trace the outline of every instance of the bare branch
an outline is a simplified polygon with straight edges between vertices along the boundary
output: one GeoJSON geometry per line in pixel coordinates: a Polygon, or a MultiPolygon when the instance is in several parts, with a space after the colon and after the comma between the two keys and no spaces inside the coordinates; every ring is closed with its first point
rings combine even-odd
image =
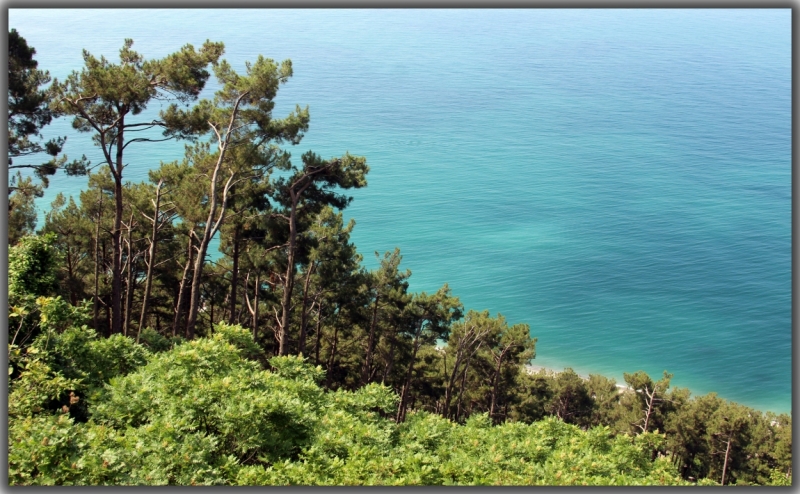
{"type": "Polygon", "coordinates": [[[171,140],[173,139],[170,137],[168,138],[159,139],[141,138],[135,138],[130,140],[126,143],[123,146],[123,150],[130,144],[134,142],[161,142],[171,140]]]}

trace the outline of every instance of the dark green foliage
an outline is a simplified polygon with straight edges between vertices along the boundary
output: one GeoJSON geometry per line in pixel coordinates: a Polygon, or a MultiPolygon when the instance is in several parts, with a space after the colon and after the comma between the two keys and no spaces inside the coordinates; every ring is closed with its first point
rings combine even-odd
{"type": "Polygon", "coordinates": [[[130,338],[120,335],[114,335],[108,338],[97,338],[96,332],[90,328],[73,326],[61,333],[49,332],[39,335],[33,343],[32,347],[47,356],[45,360],[51,368],[68,378],[78,380],[81,384],[78,389],[85,393],[89,391],[101,389],[111,378],[128,374],[146,363],[150,353],[145,347],[138,345],[130,338]]]}
{"type": "Polygon", "coordinates": [[[53,245],[55,241],[55,235],[41,237],[35,236],[24,237],[20,244],[9,249],[8,281],[9,297],[38,296],[46,296],[53,295],[58,287],[56,273],[59,263],[58,255],[53,245]]]}
{"type": "Polygon", "coordinates": [[[10,347],[9,354],[13,348],[24,346],[43,330],[62,330],[71,324],[80,324],[84,322],[85,309],[82,305],[78,307],[70,305],[58,297],[52,297],[58,287],[56,272],[60,259],[54,245],[55,235],[25,237],[16,245],[9,248],[8,291],[8,335],[10,347]]]}
{"type": "MultiPolygon", "coordinates": [[[[66,156],[57,158],[66,140],[64,136],[44,142],[38,141],[41,129],[50,124],[55,114],[48,106],[52,96],[50,91],[41,87],[50,82],[49,72],[38,69],[38,62],[33,58],[36,52],[14,28],[9,31],[8,46],[9,65],[8,80],[8,139],[9,169],[31,168],[46,188],[48,184],[48,176],[53,175],[59,168],[63,168],[72,175],[85,173],[86,158],[66,165],[66,156]],[[14,163],[14,158],[22,158],[43,153],[52,157],[49,161],[41,164],[14,163]]],[[[12,182],[9,192],[40,190],[38,186],[18,180],[12,182]]]]}
{"type": "Polygon", "coordinates": [[[655,430],[664,430],[665,417],[671,408],[667,393],[672,375],[664,371],[662,379],[656,382],[643,371],[638,371],[632,374],[624,373],[626,383],[635,393],[626,395],[622,401],[623,406],[630,411],[623,419],[627,421],[633,433],[644,432],[655,430]]]}
{"type": "Polygon", "coordinates": [[[140,339],[140,343],[152,353],[157,353],[169,350],[176,344],[180,343],[180,338],[167,338],[156,331],[146,326],[141,332],[140,339]]]}
{"type": "Polygon", "coordinates": [[[620,391],[614,379],[610,379],[600,375],[590,374],[586,385],[587,391],[593,401],[590,422],[591,426],[611,424],[618,422],[620,391]]]}
{"type": "MultiPolygon", "coordinates": [[[[133,41],[127,38],[119,54],[120,64],[112,64],[104,57],[97,58],[84,50],[85,67],[79,72],[74,72],[62,83],[54,82],[55,104],[56,111],[75,116],[73,126],[80,131],[94,132],[93,124],[103,130],[99,134],[104,135],[106,129],[124,129],[126,124],[116,120],[120,116],[140,114],[151,100],[161,94],[178,99],[182,103],[195,100],[210,75],[206,67],[212,63],[216,63],[224,49],[222,44],[208,41],[198,50],[187,44],[179,51],[159,60],[146,60],[132,49],[133,41]]],[[[155,122],[170,132],[176,128],[164,122],[155,122]]]]}
{"type": "Polygon", "coordinates": [[[42,415],[13,418],[9,415],[8,430],[9,449],[8,464],[8,477],[10,485],[68,485],[96,483],[79,472],[76,461],[80,461],[82,450],[81,444],[86,440],[84,429],[76,425],[67,414],[59,415],[42,415]]]}
{"type": "Polygon", "coordinates": [[[552,414],[566,422],[582,426],[587,426],[590,420],[593,406],[593,402],[585,381],[570,368],[557,374],[554,379],[552,385],[553,396],[546,408],[552,414]]]}
{"type": "Polygon", "coordinates": [[[540,370],[539,372],[533,373],[523,372],[518,379],[518,390],[516,394],[516,401],[511,409],[510,420],[528,423],[540,420],[549,414],[547,410],[554,395],[552,387],[553,376],[545,370],[540,370]]]}
{"type": "Polygon", "coordinates": [[[37,51],[13,28],[9,31],[8,46],[8,171],[17,170],[17,174],[9,173],[9,210],[8,223],[9,245],[14,245],[24,235],[33,233],[36,222],[36,216],[33,204],[34,199],[42,196],[42,188],[48,186],[48,178],[62,168],[70,175],[85,174],[87,163],[85,156],[80,160],[68,163],[66,156],[58,157],[65,142],[65,137],[54,138],[46,142],[40,140],[41,130],[51,122],[54,115],[48,106],[51,100],[51,91],[42,87],[50,82],[49,72],[38,69],[38,62],[33,58],[37,51]],[[30,176],[22,177],[20,169],[31,169],[42,184],[35,184],[30,176]],[[43,154],[50,156],[48,162],[42,163],[34,156],[43,154]]]}
{"type": "Polygon", "coordinates": [[[95,226],[86,213],[71,197],[67,200],[60,192],[51,204],[40,234],[52,234],[55,238],[54,246],[57,250],[62,260],[58,266],[57,272],[62,292],[74,306],[82,299],[87,298],[91,292],[87,290],[86,278],[90,276],[93,262],[90,255],[95,226]]]}
{"type": "Polygon", "coordinates": [[[42,357],[41,352],[34,348],[29,348],[21,358],[19,366],[22,372],[12,381],[9,392],[9,417],[20,417],[34,416],[51,411],[52,402],[60,399],[62,395],[79,386],[80,382],[75,379],[68,379],[58,372],[54,372],[42,357]]]}
{"type": "Polygon", "coordinates": [[[35,199],[43,195],[40,189],[34,185],[31,177],[24,177],[18,172],[16,175],[11,177],[11,187],[16,187],[16,189],[9,193],[8,199],[9,203],[8,224],[8,242],[9,246],[16,245],[23,236],[33,234],[37,220],[37,215],[35,205],[35,199]]]}
{"type": "Polygon", "coordinates": [[[40,144],[30,141],[28,137],[37,136],[40,129],[50,123],[52,119],[52,114],[47,105],[49,99],[47,92],[39,88],[50,81],[49,73],[38,69],[38,63],[33,57],[37,51],[32,47],[28,47],[26,40],[13,28],[9,31],[8,44],[9,69],[8,84],[8,102],[9,156],[18,156],[44,150],[40,144]]]}

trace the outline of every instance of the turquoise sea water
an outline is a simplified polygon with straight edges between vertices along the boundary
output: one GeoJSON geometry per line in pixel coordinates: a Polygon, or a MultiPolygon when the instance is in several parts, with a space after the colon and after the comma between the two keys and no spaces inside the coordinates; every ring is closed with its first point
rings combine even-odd
{"type": "MultiPolygon", "coordinates": [[[[82,65],[81,49],[115,60],[124,37],[147,57],[161,57],[188,42],[199,46],[206,38],[226,42],[226,56],[238,69],[258,55],[293,61],[295,75],[278,95],[276,115],[284,115],[298,104],[311,106],[311,129],[293,155],[311,149],[327,157],[349,152],[366,156],[371,166],[368,188],[357,191],[346,215],[358,221],[352,238],[370,267],[377,266],[373,253],[400,247],[415,291],[434,291],[446,281],[467,308],[503,313],[511,323],[527,322],[538,339],[536,365],[609,375],[622,382],[622,372],[674,373],[673,383],[699,394],[711,392],[759,409],[787,412],[791,409],[791,10],[180,10],[10,10],[9,21],[36,49],[40,66],[60,78],[82,65]]],[[[130,147],[127,178],[142,181],[148,169],[182,156],[182,143],[130,147]]],[[[84,153],[96,164],[102,158],[86,137],[72,133],[68,122],[56,122],[47,133],[70,136],[66,150],[74,158],[84,153]]],[[[86,178],[57,177],[38,205],[44,210],[58,191],[75,194],[86,186],[86,178]]]]}

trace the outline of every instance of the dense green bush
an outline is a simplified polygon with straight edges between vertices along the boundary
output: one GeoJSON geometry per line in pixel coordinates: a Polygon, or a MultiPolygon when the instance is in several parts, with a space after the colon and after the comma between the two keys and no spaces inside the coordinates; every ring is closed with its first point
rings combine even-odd
{"type": "MultiPolygon", "coordinates": [[[[688,485],[673,462],[658,453],[665,445],[665,436],[651,431],[636,435],[618,434],[603,425],[586,430],[550,415],[532,423],[506,422],[495,426],[487,413],[473,414],[462,424],[425,411],[411,412],[401,424],[392,419],[399,397],[387,387],[373,382],[354,391],[322,389],[325,372],[295,356],[270,358],[267,370],[257,359],[261,357],[249,331],[236,325],[217,325],[211,337],[185,341],[155,354],[122,335],[105,339],[84,327],[43,334],[19,358],[20,374],[12,380],[9,401],[9,483],[13,485],[688,485]],[[83,403],[86,413],[76,421],[72,408],[83,403]],[[83,401],[77,392],[91,391],[90,399],[83,401]]],[[[785,485],[791,478],[773,469],[768,483],[785,485]]],[[[716,484],[706,478],[700,484],[716,484]]]]}

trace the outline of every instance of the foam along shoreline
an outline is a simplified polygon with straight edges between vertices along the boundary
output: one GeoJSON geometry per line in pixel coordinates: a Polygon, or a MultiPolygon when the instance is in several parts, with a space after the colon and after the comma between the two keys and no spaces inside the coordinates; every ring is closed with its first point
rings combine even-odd
{"type": "MultiPolygon", "coordinates": [[[[532,364],[528,364],[526,367],[528,374],[534,374],[544,370],[546,374],[555,375],[563,372],[563,368],[561,371],[546,367],[532,364]]],[[[632,388],[624,384],[616,383],[616,387],[620,390],[620,392],[627,390],[633,391],[632,388]]],[[[590,375],[578,374],[582,379],[588,381],[590,375]]]]}

